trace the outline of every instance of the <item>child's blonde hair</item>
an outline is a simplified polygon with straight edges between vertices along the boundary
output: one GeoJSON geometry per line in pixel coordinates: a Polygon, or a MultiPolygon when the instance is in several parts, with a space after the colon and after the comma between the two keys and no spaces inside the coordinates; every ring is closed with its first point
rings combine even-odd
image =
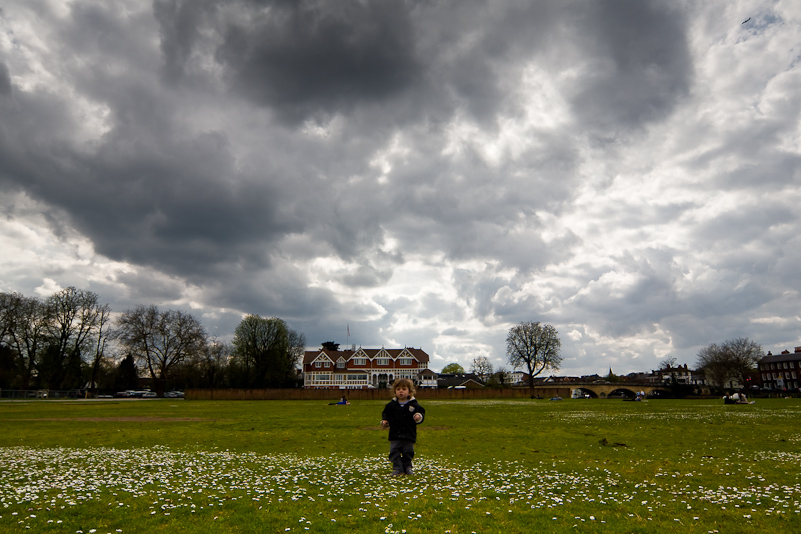
{"type": "Polygon", "coordinates": [[[405,378],[398,378],[393,382],[392,388],[393,394],[397,388],[405,386],[409,389],[410,396],[414,396],[416,393],[416,389],[411,379],[405,378]]]}

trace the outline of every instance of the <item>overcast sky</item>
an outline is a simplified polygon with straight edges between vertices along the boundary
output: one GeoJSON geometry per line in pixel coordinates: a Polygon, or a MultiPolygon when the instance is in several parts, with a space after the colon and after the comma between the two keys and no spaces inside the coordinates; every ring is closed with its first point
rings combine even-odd
{"type": "Polygon", "coordinates": [[[0,291],[46,296],[68,285],[95,292],[118,313],[141,303],[189,311],[215,336],[229,339],[244,313],[280,317],[305,336],[311,349],[328,340],[370,348],[414,346],[430,353],[434,371],[453,361],[467,368],[477,355],[505,365],[505,338],[511,326],[525,320],[555,325],[562,341],[563,375],[649,371],[670,356],[693,367],[700,347],[745,336],[775,353],[801,344],[801,11],[796,1],[720,0],[483,1],[5,0],[0,12],[0,291]]]}

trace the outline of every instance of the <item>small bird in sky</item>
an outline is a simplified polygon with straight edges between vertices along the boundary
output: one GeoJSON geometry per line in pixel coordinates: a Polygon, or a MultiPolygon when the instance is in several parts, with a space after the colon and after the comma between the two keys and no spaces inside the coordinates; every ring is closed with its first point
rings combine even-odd
{"type": "Polygon", "coordinates": [[[749,17],[749,18],[742,22],[741,25],[746,23],[750,21],[751,19],[751,17],[749,17]]]}

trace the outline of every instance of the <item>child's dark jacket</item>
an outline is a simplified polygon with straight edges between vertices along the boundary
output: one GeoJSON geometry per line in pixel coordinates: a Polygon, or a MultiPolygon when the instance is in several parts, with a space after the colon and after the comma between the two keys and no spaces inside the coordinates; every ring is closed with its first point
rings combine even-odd
{"type": "Polygon", "coordinates": [[[413,397],[402,407],[395,397],[386,405],[382,413],[382,419],[388,421],[389,425],[389,441],[403,440],[402,441],[416,442],[417,429],[416,428],[418,423],[414,421],[414,415],[418,413],[423,416],[421,424],[425,417],[425,410],[413,397]]]}

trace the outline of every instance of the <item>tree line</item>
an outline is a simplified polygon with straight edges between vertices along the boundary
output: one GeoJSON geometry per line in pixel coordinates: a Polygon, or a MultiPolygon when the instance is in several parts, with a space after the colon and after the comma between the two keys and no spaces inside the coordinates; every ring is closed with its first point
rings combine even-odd
{"type": "Polygon", "coordinates": [[[126,310],[113,319],[111,310],[94,292],[68,287],[44,299],[13,293],[0,293],[0,389],[86,389],[109,392],[138,388],[138,377],[150,377],[153,388],[160,394],[169,389],[234,387],[239,388],[293,387],[298,385],[297,367],[305,350],[305,335],[292,329],[280,318],[248,315],[239,324],[230,343],[223,342],[207,334],[200,321],[191,314],[181,310],[161,310],[153,305],[142,305],[126,310]]]}
{"type": "MultiPolygon", "coordinates": [[[[713,343],[697,352],[696,370],[703,374],[705,383],[715,391],[729,390],[734,383],[744,387],[754,375],[759,361],[764,355],[762,346],[746,337],[742,337],[718,343],[713,343]]],[[[554,326],[537,322],[522,322],[510,328],[507,337],[507,362],[514,370],[524,370],[528,375],[529,387],[533,387],[535,377],[545,371],[558,371],[562,363],[561,342],[554,326]]],[[[474,358],[470,367],[470,372],[476,374],[488,387],[504,387],[504,377],[507,372],[504,367],[495,368],[485,355],[474,358]]],[[[442,373],[464,374],[464,368],[457,363],[451,363],[443,368],[442,373]]],[[[676,362],[675,357],[668,357],[660,363],[660,369],[671,369],[676,362]]]]}
{"type": "MultiPolygon", "coordinates": [[[[159,394],[169,389],[198,388],[269,388],[298,386],[300,381],[296,370],[305,350],[305,335],[293,330],[280,318],[248,315],[239,323],[229,344],[208,335],[200,322],[188,312],[141,305],[123,312],[113,319],[109,305],[101,303],[97,293],[69,287],[43,299],[12,293],[0,293],[0,389],[86,389],[106,391],[136,389],[139,375],[148,377],[159,394]]],[[[507,338],[507,361],[515,369],[525,369],[532,387],[535,376],[547,370],[558,371],[562,361],[560,340],[555,327],[538,322],[521,322],[510,329],[507,338]]],[[[704,347],[698,354],[697,368],[704,373],[706,383],[721,390],[733,382],[745,383],[763,354],[762,347],[746,337],[704,347]]],[[[504,387],[505,368],[494,369],[488,357],[480,356],[473,360],[471,370],[487,383],[504,387]]],[[[450,364],[442,372],[465,372],[458,364],[450,364]]]]}

